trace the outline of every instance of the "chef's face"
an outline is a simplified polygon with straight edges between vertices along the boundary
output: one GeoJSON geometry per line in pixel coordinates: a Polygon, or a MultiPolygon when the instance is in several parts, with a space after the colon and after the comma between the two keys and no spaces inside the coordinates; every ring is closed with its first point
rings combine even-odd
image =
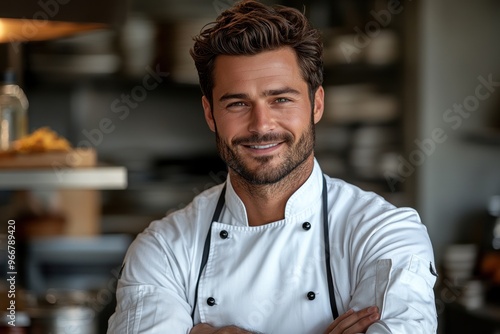
{"type": "Polygon", "coordinates": [[[307,84],[302,77],[294,51],[289,47],[248,56],[218,56],[215,62],[213,96],[213,110],[206,96],[202,99],[205,116],[210,129],[216,133],[217,145],[220,155],[231,170],[252,184],[272,184],[282,179],[297,167],[306,161],[313,162],[314,126],[322,117],[324,92],[322,86],[314,93],[314,104],[310,101],[307,84]]]}

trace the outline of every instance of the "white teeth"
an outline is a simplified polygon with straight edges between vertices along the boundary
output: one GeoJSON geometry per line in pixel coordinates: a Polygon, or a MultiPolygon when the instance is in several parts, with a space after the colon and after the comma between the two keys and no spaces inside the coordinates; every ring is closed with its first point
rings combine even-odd
{"type": "Polygon", "coordinates": [[[254,145],[250,146],[251,148],[256,149],[265,149],[279,145],[277,144],[269,144],[267,145],[254,145]]]}

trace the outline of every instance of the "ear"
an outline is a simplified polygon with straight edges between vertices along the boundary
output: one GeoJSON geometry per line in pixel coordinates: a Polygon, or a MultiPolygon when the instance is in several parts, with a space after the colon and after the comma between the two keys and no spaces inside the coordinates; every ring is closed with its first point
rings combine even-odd
{"type": "Polygon", "coordinates": [[[205,119],[209,127],[212,132],[215,132],[215,122],[211,108],[210,103],[206,97],[204,95],[202,98],[202,107],[203,105],[205,119]]]}
{"type": "Polygon", "coordinates": [[[314,98],[314,108],[313,112],[314,116],[314,122],[315,124],[319,122],[322,117],[324,110],[324,90],[322,86],[319,86],[315,93],[314,98]]]}

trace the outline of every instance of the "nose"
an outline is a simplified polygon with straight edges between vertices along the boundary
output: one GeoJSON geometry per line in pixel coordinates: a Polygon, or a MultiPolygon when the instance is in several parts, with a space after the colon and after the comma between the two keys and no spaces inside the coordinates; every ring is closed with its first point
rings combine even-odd
{"type": "Polygon", "coordinates": [[[263,134],[268,132],[274,130],[275,126],[275,120],[271,110],[266,104],[262,103],[256,103],[252,108],[251,112],[249,114],[250,119],[248,126],[248,130],[253,133],[263,134]]]}

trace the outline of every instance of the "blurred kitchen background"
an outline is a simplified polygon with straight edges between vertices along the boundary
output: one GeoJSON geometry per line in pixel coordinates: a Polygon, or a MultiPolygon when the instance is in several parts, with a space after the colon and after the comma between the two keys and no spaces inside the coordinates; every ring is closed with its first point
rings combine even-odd
{"type": "MultiPolygon", "coordinates": [[[[195,195],[225,179],[226,171],[215,150],[215,140],[204,121],[196,72],[188,52],[194,34],[235,1],[231,0],[136,0],[125,2],[104,0],[95,8],[83,2],[81,16],[110,4],[116,17],[109,27],[60,38],[19,43],[7,40],[0,44],[0,70],[15,69],[17,85],[21,86],[29,101],[28,118],[30,132],[46,126],[69,140],[74,147],[91,147],[97,154],[97,164],[89,168],[0,168],[0,208],[2,243],[1,274],[7,276],[8,220],[16,220],[16,245],[18,326],[26,325],[26,333],[105,333],[107,320],[114,307],[114,291],[121,261],[129,244],[150,222],[186,205],[195,195]],[[57,173],[64,173],[64,182],[58,182],[57,173]]],[[[432,240],[440,275],[435,291],[441,333],[500,333],[500,114],[500,2],[492,0],[464,1],[394,0],[285,0],[264,2],[304,8],[313,25],[322,30],[325,46],[325,116],[317,128],[316,154],[325,172],[380,194],[396,205],[417,208],[432,240]]],[[[72,1],[42,0],[23,18],[57,18],[72,1]]],[[[2,280],[1,310],[7,308],[8,281],[2,280]]],[[[10,6],[23,8],[23,1],[8,1],[10,6]]],[[[7,333],[6,317],[0,332],[7,333]]]]}

